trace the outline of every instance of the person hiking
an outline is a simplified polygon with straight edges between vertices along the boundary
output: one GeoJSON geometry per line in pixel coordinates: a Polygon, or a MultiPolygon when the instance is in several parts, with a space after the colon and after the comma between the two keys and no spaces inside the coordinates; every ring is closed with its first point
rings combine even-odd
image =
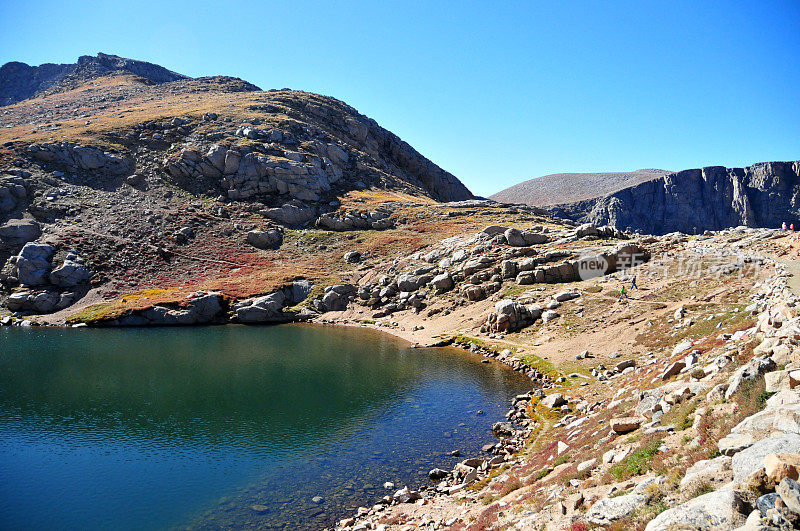
{"type": "Polygon", "coordinates": [[[630,289],[631,291],[634,289],[639,289],[636,282],[637,276],[635,275],[633,275],[630,289]]]}
{"type": "Polygon", "coordinates": [[[618,302],[621,302],[623,298],[626,298],[627,300],[627,293],[624,285],[623,285],[620,291],[620,296],[618,302]]]}
{"type": "Polygon", "coordinates": [[[784,221],[782,224],[782,230],[785,231],[787,230],[787,223],[784,221]]]}

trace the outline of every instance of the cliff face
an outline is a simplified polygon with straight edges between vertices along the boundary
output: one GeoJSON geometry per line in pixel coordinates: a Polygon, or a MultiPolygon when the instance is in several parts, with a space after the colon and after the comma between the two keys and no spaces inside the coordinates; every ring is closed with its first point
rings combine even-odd
{"type": "Polygon", "coordinates": [[[10,62],[0,67],[0,106],[10,105],[27,98],[41,91],[51,87],[75,69],[75,65],[46,63],[39,66],[31,66],[21,62],[10,62]]]}
{"type": "Polygon", "coordinates": [[[800,225],[800,161],[758,163],[746,168],[728,168],[716,166],[671,173],[662,178],[642,183],[599,198],[555,206],[550,209],[555,215],[584,223],[613,226],[622,230],[632,230],[653,234],[663,234],[676,231],[694,233],[743,225],[753,227],[779,227],[783,221],[800,225]]]}

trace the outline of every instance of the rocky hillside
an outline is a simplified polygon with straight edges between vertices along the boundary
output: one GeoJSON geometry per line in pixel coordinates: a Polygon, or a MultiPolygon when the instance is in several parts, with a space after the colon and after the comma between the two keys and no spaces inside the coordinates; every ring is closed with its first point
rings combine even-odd
{"type": "Polygon", "coordinates": [[[627,188],[605,196],[551,207],[551,211],[558,216],[580,222],[588,222],[651,234],[664,234],[677,231],[692,234],[742,225],[752,227],[780,227],[784,221],[800,227],[800,161],[759,163],[745,168],[728,168],[716,166],[677,172],[627,188]]]}
{"type": "Polygon", "coordinates": [[[670,172],[657,169],[642,169],[631,172],[587,173],[565,173],[546,175],[520,183],[495,194],[489,197],[494,200],[506,203],[525,204],[535,206],[547,206],[575,202],[602,196],[651,180],[659,178],[670,172]]]}
{"type": "Polygon", "coordinates": [[[6,106],[29,98],[38,94],[68,90],[99,77],[114,74],[131,74],[137,76],[147,83],[164,83],[188,78],[188,77],[154,64],[101,53],[96,56],[80,56],[76,64],[55,64],[47,63],[37,66],[31,66],[21,62],[10,62],[0,67],[0,106],[6,106]]]}
{"type": "MultiPolygon", "coordinates": [[[[0,140],[0,266],[9,308],[22,313],[53,313],[98,296],[194,282],[194,287],[227,285],[223,292],[235,297],[267,293],[294,278],[326,279],[338,273],[340,257],[327,261],[328,248],[337,250],[348,241],[320,244],[320,253],[311,255],[299,240],[289,253],[277,251],[284,239],[303,238],[295,230],[382,231],[416,222],[401,216],[391,202],[397,200],[429,204],[473,198],[463,184],[390,132],[346,104],[330,97],[286,89],[265,91],[240,79],[225,77],[170,80],[167,70],[103,55],[100,62],[82,60],[71,78],[79,84],[73,88],[65,86],[3,108],[0,140]],[[368,206],[358,193],[384,198],[368,206]],[[94,71],[81,82],[78,73],[94,71]]],[[[393,236],[397,249],[404,250],[420,237],[409,230],[393,236]]]]}

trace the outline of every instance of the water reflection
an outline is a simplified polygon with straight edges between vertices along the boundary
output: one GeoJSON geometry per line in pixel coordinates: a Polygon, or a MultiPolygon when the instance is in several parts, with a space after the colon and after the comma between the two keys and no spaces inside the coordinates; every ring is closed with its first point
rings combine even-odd
{"type": "Polygon", "coordinates": [[[444,459],[453,446],[466,450],[485,442],[488,425],[504,411],[509,397],[524,387],[526,382],[509,371],[447,349],[413,350],[389,336],[360,329],[297,325],[272,327],[233,326],[183,329],[75,330],[2,329],[0,337],[0,528],[50,528],[54,525],[83,528],[141,528],[293,525],[316,527],[384,493],[378,486],[386,479],[420,482],[419,474],[444,459]],[[318,494],[325,499],[320,504],[310,500],[318,494]],[[485,409],[485,418],[469,413],[485,409]]]}

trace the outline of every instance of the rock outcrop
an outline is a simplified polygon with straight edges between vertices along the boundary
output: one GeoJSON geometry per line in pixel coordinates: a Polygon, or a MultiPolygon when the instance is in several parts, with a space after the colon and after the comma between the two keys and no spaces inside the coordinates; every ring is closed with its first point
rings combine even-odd
{"type": "Polygon", "coordinates": [[[111,175],[123,175],[133,170],[133,163],[130,158],[103,151],[98,148],[67,142],[51,143],[33,144],[28,147],[28,154],[37,161],[55,163],[73,171],[78,170],[92,170],[111,175]]]}
{"type": "Polygon", "coordinates": [[[800,161],[759,163],[745,168],[729,168],[715,166],[672,173],[602,197],[550,207],[551,212],[558,216],[579,222],[613,226],[620,229],[652,234],[665,234],[673,232],[692,234],[738,226],[779,228],[783,222],[800,225],[800,161]]]}
{"type": "MultiPolygon", "coordinates": [[[[201,142],[170,154],[163,161],[164,170],[183,187],[194,193],[221,194],[231,200],[256,200],[278,206],[290,201],[315,202],[333,199],[332,191],[344,191],[368,188],[391,188],[416,193],[420,192],[440,201],[455,201],[471,199],[473,195],[456,177],[438,167],[396,136],[344,103],[333,98],[294,91],[282,90],[270,92],[269,104],[253,106],[254,110],[291,116],[293,120],[268,122],[259,120],[235,126],[221,134],[238,140],[221,143],[201,142]]],[[[306,221],[311,215],[298,210],[285,212],[272,209],[269,214],[273,219],[284,218],[295,224],[306,221]]]]}

